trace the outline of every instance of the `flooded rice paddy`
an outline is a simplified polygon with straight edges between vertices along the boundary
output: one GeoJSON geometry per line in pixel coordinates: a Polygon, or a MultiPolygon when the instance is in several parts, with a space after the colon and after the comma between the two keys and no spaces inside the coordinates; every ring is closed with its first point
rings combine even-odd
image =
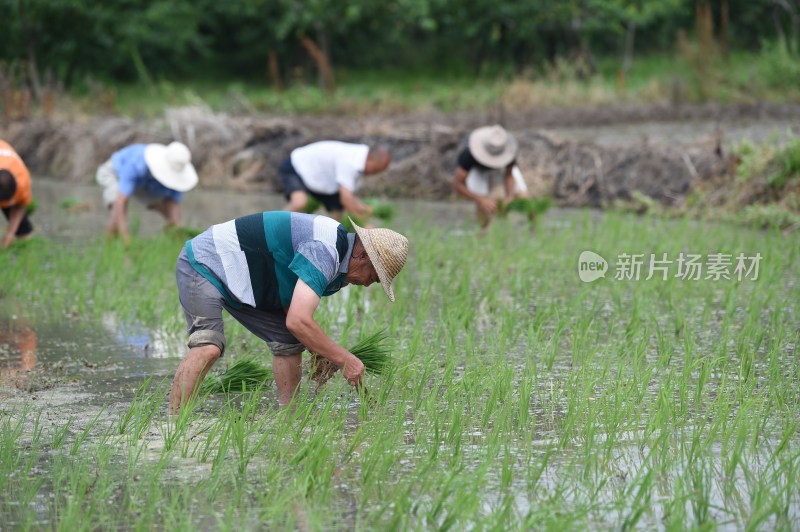
{"type": "MultiPolygon", "coordinates": [[[[800,339],[798,238],[731,226],[583,211],[550,211],[533,227],[520,217],[497,221],[484,236],[474,228],[470,205],[401,201],[393,227],[409,236],[412,256],[397,281],[395,305],[386,301],[379,287],[351,287],[326,300],[316,316],[333,337],[348,346],[361,333],[387,326],[395,343],[392,373],[367,379],[370,400],[360,397],[338,376],[318,391],[305,380],[294,409],[278,410],[273,385],[247,393],[204,397],[176,417],[166,414],[166,389],[185,349],[184,325],[174,285],[174,262],[183,239],[161,234],[159,218],[139,210],[131,214],[138,236],[128,247],[98,238],[105,218],[93,188],[39,183],[39,238],[3,252],[0,264],[12,282],[0,292],[0,517],[1,528],[228,529],[538,529],[542,528],[797,529],[800,524],[800,367],[796,348],[800,339]],[[595,256],[581,269],[581,252],[593,251],[595,256]]],[[[184,205],[187,224],[198,229],[245,213],[282,206],[281,197],[192,192],[184,205]]],[[[225,321],[230,347],[213,372],[244,355],[265,355],[263,347],[233,321],[225,321]]]]}

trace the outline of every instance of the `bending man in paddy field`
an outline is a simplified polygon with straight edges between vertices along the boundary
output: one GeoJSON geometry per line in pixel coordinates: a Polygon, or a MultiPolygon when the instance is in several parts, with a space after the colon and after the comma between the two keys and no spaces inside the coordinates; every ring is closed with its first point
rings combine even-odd
{"type": "Polygon", "coordinates": [[[379,281],[390,300],[395,301],[391,284],[406,262],[409,241],[398,233],[384,228],[366,229],[353,224],[357,233],[348,233],[343,225],[325,216],[279,211],[253,214],[213,226],[188,242],[178,257],[176,273],[180,302],[186,316],[190,350],[176,371],[170,396],[170,411],[175,412],[196,393],[210,368],[224,354],[226,345],[222,314],[223,309],[264,342],[273,354],[272,368],[277,387],[279,404],[283,407],[290,402],[301,380],[302,351],[306,349],[328,359],[343,370],[343,375],[351,385],[359,387],[365,368],[360,360],[329,337],[315,320],[314,315],[322,297],[330,296],[349,284],[366,286],[379,281]]]}
{"type": "Polygon", "coordinates": [[[378,174],[388,167],[391,157],[387,148],[380,146],[370,147],[364,144],[357,144],[335,141],[319,141],[296,149],[280,164],[279,173],[285,196],[288,202],[284,209],[293,212],[305,212],[311,196],[323,205],[331,217],[340,220],[344,210],[361,218],[369,217],[372,213],[372,209],[357,198],[355,192],[360,188],[363,176],[378,174]]]}
{"type": "Polygon", "coordinates": [[[98,168],[95,179],[103,188],[103,200],[110,213],[107,225],[107,233],[112,236],[119,235],[127,241],[129,237],[126,220],[129,197],[135,197],[149,209],[159,212],[164,218],[168,227],[180,227],[181,223],[180,209],[179,205],[183,197],[183,193],[195,187],[198,182],[198,176],[191,162],[191,154],[187,146],[179,142],[172,142],[167,146],[160,144],[133,144],[114,153],[111,158],[98,168]]]}
{"type": "Polygon", "coordinates": [[[32,202],[31,181],[29,171],[19,155],[9,144],[4,141],[0,140],[0,207],[8,222],[8,227],[0,244],[0,248],[10,245],[15,238],[22,239],[29,237],[33,232],[33,227],[28,215],[28,210],[32,202]]]}

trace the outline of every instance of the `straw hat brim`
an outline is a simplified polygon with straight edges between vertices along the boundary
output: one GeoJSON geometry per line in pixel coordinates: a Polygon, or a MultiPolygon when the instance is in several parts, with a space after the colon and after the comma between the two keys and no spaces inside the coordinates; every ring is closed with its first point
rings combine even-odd
{"type": "Polygon", "coordinates": [[[191,163],[187,163],[181,172],[176,172],[169,164],[167,157],[167,146],[159,144],[148,144],[145,149],[144,153],[145,161],[153,177],[163,185],[168,188],[176,191],[183,192],[190,190],[196,186],[198,182],[198,176],[194,167],[191,163]]]}
{"type": "Polygon", "coordinates": [[[359,226],[349,217],[351,223],[362,243],[370,260],[378,275],[381,284],[387,296],[391,302],[395,302],[395,298],[391,284],[393,280],[389,275],[373,242],[370,233],[365,229],[359,226]]]}
{"type": "Polygon", "coordinates": [[[508,133],[507,142],[503,151],[498,154],[492,154],[487,151],[485,147],[485,142],[493,130],[495,126],[487,126],[476,129],[471,133],[468,141],[468,145],[470,152],[478,163],[489,168],[495,169],[505,167],[513,161],[516,157],[518,149],[518,141],[512,134],[508,133]]]}

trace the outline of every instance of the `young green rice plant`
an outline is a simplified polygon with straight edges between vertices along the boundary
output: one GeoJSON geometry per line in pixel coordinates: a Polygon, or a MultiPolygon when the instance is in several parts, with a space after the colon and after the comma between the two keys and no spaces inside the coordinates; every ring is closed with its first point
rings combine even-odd
{"type": "Polygon", "coordinates": [[[22,410],[1,413],[3,418],[0,422],[0,493],[7,493],[16,492],[20,489],[24,490],[31,469],[39,458],[39,443],[37,435],[41,436],[41,429],[39,425],[39,414],[25,406],[22,410]],[[33,417],[33,437],[26,432],[26,425],[33,417]],[[30,436],[31,441],[27,452],[23,452],[26,446],[24,442],[30,436]]]}
{"type": "MultiPolygon", "coordinates": [[[[239,475],[244,475],[250,462],[264,444],[270,434],[266,428],[264,418],[256,421],[256,416],[260,403],[260,397],[258,393],[250,393],[243,401],[241,408],[234,406],[229,398],[227,412],[228,424],[230,428],[230,439],[237,453],[237,471],[239,475]]],[[[242,393],[248,392],[247,381],[242,381],[242,393]]],[[[263,382],[250,390],[256,392],[263,387],[263,382]]]]}
{"type": "Polygon", "coordinates": [[[198,401],[189,401],[181,407],[179,411],[176,415],[168,414],[162,414],[159,410],[159,428],[164,444],[164,452],[161,457],[168,456],[168,453],[177,448],[182,439],[190,439],[189,430],[193,422],[197,416],[195,410],[198,404],[198,401]]]}
{"type": "Polygon", "coordinates": [[[55,450],[59,449],[64,443],[66,438],[70,431],[70,429],[74,422],[76,418],[69,418],[66,422],[61,425],[56,425],[53,431],[51,448],[55,450]]]}
{"type": "Polygon", "coordinates": [[[105,409],[105,405],[95,416],[88,420],[83,430],[76,434],[69,452],[70,456],[74,457],[78,455],[83,445],[90,437],[96,428],[99,420],[105,409]]]}
{"type": "Polygon", "coordinates": [[[143,438],[150,428],[153,420],[162,405],[162,399],[165,394],[164,381],[160,382],[157,386],[152,387],[152,378],[148,377],[137,389],[134,397],[127,410],[120,414],[116,426],[116,431],[121,435],[128,434],[128,445],[134,445],[143,438]]]}

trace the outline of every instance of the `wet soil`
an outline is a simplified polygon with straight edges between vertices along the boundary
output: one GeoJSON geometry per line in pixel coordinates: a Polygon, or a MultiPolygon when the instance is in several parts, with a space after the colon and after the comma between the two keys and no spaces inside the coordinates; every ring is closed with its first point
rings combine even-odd
{"type": "Polygon", "coordinates": [[[392,164],[386,172],[365,180],[362,194],[398,198],[444,200],[452,197],[451,179],[457,156],[472,128],[491,123],[502,123],[518,137],[520,146],[519,162],[529,186],[535,195],[552,195],[561,206],[604,206],[618,199],[629,199],[638,192],[667,205],[680,204],[695,182],[730,176],[735,159],[730,153],[730,146],[745,139],[757,142],[783,138],[800,120],[800,105],[759,104],[730,106],[661,104],[644,106],[625,105],[586,109],[538,109],[522,112],[499,108],[484,112],[463,112],[446,115],[432,110],[389,116],[231,116],[196,107],[167,110],[163,119],[144,121],[118,117],[101,117],[79,122],[26,121],[10,124],[0,135],[15,146],[35,175],[73,183],[92,183],[95,169],[116,150],[134,142],[168,142],[177,138],[190,146],[203,188],[280,194],[277,167],[293,148],[313,141],[333,138],[347,141],[388,144],[393,154],[392,164]]]}

